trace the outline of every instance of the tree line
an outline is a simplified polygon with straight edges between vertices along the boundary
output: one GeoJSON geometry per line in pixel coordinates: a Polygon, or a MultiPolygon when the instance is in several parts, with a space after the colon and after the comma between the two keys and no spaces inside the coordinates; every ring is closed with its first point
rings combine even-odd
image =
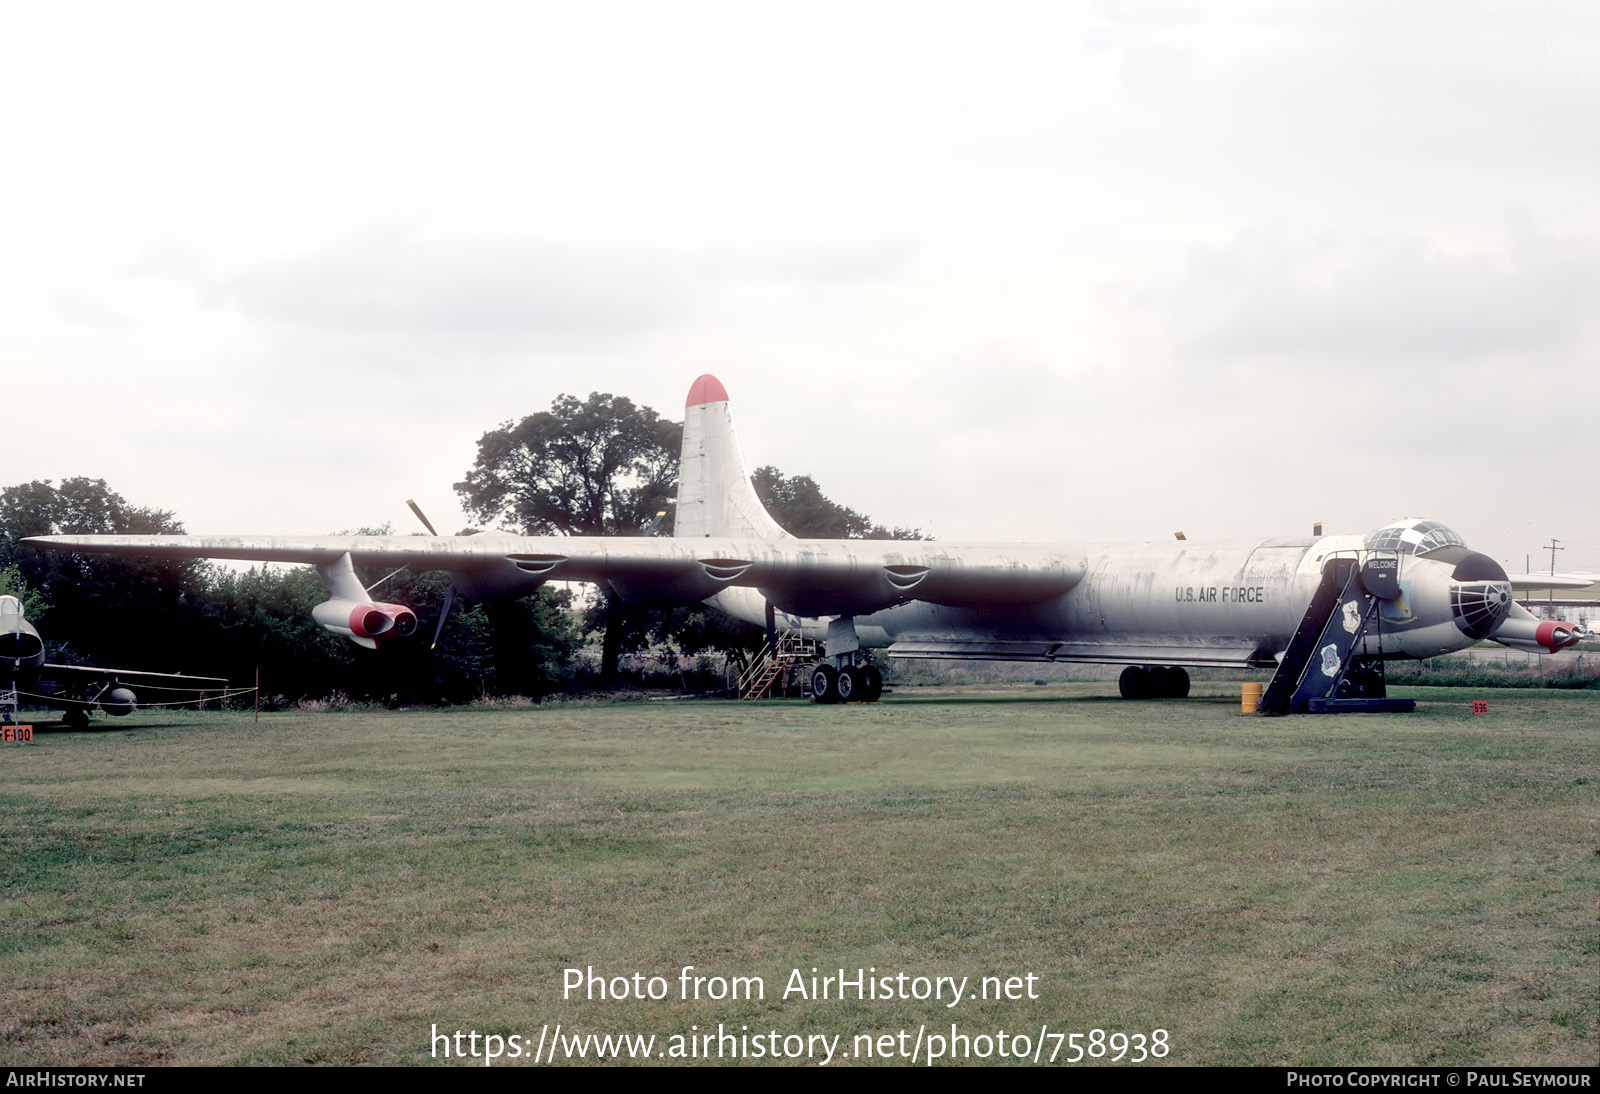
{"type": "MultiPolygon", "coordinates": [[[[20,542],[28,536],[63,534],[183,534],[186,528],[172,511],[132,505],[100,478],[21,483],[0,490],[0,591],[20,595],[54,662],[221,676],[247,687],[259,671],[264,695],[290,700],[344,695],[354,700],[402,705],[464,702],[483,695],[540,695],[618,685],[625,655],[664,649],[682,665],[725,657],[742,666],[760,648],[762,631],[708,607],[644,611],[600,588],[577,610],[568,591],[546,586],[523,598],[454,605],[433,649],[429,645],[450,581],[444,572],[361,573],[375,598],[410,605],[422,621],[417,635],[373,651],[358,649],[312,622],[311,608],[328,596],[314,568],[261,565],[241,571],[201,560],[128,558],[40,550],[20,542]],[[601,641],[598,665],[579,654],[592,635],[601,641]]],[[[474,465],[455,487],[473,521],[527,535],[670,535],[678,469],[679,425],[624,397],[594,392],[584,400],[562,394],[548,409],[483,434],[474,465]]],[[[782,527],[801,538],[920,538],[916,529],[889,529],[827,498],[813,479],[762,466],[751,475],[759,496],[782,527]]],[[[384,528],[356,530],[356,534],[393,534],[384,528]]]]}

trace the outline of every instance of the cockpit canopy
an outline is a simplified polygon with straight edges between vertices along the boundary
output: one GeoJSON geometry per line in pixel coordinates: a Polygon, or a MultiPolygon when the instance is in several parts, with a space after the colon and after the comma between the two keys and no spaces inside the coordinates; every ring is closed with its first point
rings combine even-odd
{"type": "Polygon", "coordinates": [[[1406,518],[1389,523],[1368,534],[1364,541],[1364,547],[1368,550],[1396,551],[1400,553],[1423,554],[1447,546],[1466,547],[1464,539],[1450,527],[1438,521],[1416,518],[1406,518]]]}

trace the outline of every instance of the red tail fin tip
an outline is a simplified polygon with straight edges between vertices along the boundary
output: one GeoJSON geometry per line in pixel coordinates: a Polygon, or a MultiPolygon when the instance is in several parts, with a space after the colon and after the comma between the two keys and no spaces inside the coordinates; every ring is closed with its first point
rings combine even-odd
{"type": "Polygon", "coordinates": [[[703,374],[692,383],[685,406],[692,407],[714,402],[728,402],[728,395],[720,381],[713,375],[703,374]]]}

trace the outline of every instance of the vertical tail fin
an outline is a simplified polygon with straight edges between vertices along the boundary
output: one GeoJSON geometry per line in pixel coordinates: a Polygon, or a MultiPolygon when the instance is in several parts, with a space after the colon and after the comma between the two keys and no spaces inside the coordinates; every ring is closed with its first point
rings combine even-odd
{"type": "Polygon", "coordinates": [[[724,386],[708,373],[694,380],[686,402],[674,536],[678,538],[791,538],[768,514],[755,493],[744,465],[724,386]]]}

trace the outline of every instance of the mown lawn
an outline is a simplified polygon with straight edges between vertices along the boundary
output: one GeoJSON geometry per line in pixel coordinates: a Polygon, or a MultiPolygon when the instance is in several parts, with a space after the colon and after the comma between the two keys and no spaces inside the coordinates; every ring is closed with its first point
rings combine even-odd
{"type": "Polygon", "coordinates": [[[542,1028],[679,1035],[718,1027],[828,1036],[927,1030],[1169,1033],[1170,1062],[1244,1064],[1595,1064],[1600,951],[1595,899],[1600,890],[1600,692],[1493,691],[1488,716],[1470,714],[1470,690],[1418,689],[1416,714],[1266,719],[1239,716],[1236,686],[1203,683],[1189,702],[1123,703],[1103,683],[900,691],[870,708],[681,701],[398,713],[137,715],[107,732],[49,733],[0,751],[6,838],[0,887],[0,1030],[6,1064],[430,1063],[433,1028],[538,1037],[542,1028]],[[1037,976],[1034,1000],[783,999],[792,970],[938,977],[1037,976]],[[592,967],[605,976],[660,975],[673,989],[664,1001],[562,999],[564,969],[592,967]],[[689,964],[703,977],[762,977],[765,1000],[681,1000],[679,974],[689,964]]]}

